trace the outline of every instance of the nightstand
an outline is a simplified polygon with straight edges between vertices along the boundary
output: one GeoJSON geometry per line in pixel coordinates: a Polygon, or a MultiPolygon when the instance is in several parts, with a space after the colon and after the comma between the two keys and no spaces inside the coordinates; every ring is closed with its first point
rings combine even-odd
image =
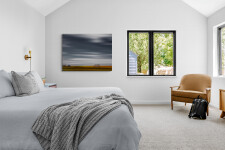
{"type": "Polygon", "coordinates": [[[47,88],[57,88],[57,84],[55,83],[46,83],[43,85],[47,88]]]}

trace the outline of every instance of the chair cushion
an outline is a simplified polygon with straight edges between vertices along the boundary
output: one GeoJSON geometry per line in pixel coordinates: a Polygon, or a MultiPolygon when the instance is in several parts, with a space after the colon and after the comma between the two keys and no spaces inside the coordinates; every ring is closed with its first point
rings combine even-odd
{"type": "Polygon", "coordinates": [[[199,97],[197,96],[200,96],[200,98],[205,99],[206,99],[206,93],[197,91],[185,90],[173,90],[172,92],[172,96],[181,97],[194,99],[199,97]]]}

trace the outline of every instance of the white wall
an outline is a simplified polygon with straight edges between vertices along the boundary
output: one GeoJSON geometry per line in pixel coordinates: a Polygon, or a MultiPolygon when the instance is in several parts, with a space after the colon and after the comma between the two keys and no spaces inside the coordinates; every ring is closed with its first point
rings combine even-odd
{"type": "Polygon", "coordinates": [[[111,86],[120,87],[130,100],[138,102],[170,102],[170,91],[169,87],[173,85],[178,85],[180,79],[184,74],[195,73],[207,73],[207,18],[203,16],[180,0],[109,0],[96,0],[92,1],[88,0],[73,0],[65,5],[61,8],[46,17],[46,76],[48,82],[56,82],[61,87],[80,87],[111,86]],[[131,29],[162,30],[177,30],[177,77],[126,77],[127,47],[127,30],[133,30],[131,29]],[[66,34],[89,33],[113,33],[113,72],[61,72],[61,34],[66,34]]]}
{"type": "Polygon", "coordinates": [[[24,61],[25,49],[28,48],[32,48],[32,70],[35,70],[43,76],[45,76],[45,18],[41,14],[37,12],[20,0],[0,0],[0,68],[9,71],[13,70],[21,72],[22,71],[29,71],[29,61],[24,61]]]}
{"type": "Polygon", "coordinates": [[[216,42],[216,29],[214,32],[213,29],[218,25],[224,22],[225,22],[225,8],[224,8],[211,15],[208,19],[208,74],[209,74],[213,77],[212,84],[212,93],[211,100],[212,98],[211,104],[217,107],[219,106],[219,89],[225,89],[225,78],[221,77],[215,77],[218,76],[216,72],[217,72],[217,58],[216,51],[217,53],[216,42]]]}

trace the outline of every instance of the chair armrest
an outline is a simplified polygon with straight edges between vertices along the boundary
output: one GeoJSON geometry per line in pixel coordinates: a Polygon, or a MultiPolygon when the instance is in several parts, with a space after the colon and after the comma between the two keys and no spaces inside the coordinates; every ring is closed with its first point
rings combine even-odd
{"type": "Polygon", "coordinates": [[[220,92],[225,92],[225,90],[223,89],[219,89],[220,92]]]}
{"type": "MultiPolygon", "coordinates": [[[[206,88],[206,91],[211,91],[211,88],[206,88]]],[[[225,91],[225,90],[224,89],[224,91],[225,91]]]]}
{"type": "Polygon", "coordinates": [[[169,88],[171,88],[172,91],[174,88],[179,88],[181,86],[173,86],[169,88]]]}
{"type": "Polygon", "coordinates": [[[225,90],[223,89],[219,89],[219,109],[223,111],[225,111],[225,103],[224,94],[225,90]]]}
{"type": "Polygon", "coordinates": [[[208,96],[211,92],[211,88],[206,88],[206,92],[205,92],[208,96]]]}
{"type": "Polygon", "coordinates": [[[209,104],[211,100],[211,88],[206,88],[206,92],[207,98],[206,99],[208,102],[209,104]]]}

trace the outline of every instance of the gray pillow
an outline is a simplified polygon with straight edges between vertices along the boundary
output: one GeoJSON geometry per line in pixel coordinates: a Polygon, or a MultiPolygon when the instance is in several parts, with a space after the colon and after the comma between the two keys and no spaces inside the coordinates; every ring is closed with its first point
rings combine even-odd
{"type": "Polygon", "coordinates": [[[15,93],[10,79],[9,75],[6,71],[2,70],[0,70],[0,98],[8,97],[11,96],[15,96],[15,93]]]}
{"type": "MultiPolygon", "coordinates": [[[[31,73],[34,77],[40,89],[40,91],[43,91],[45,89],[44,84],[39,74],[35,71],[31,71],[31,73]]],[[[28,72],[18,72],[16,73],[20,75],[24,75],[28,72]]],[[[12,83],[12,76],[10,72],[9,75],[12,83]]]]}
{"type": "Polygon", "coordinates": [[[36,81],[34,76],[33,76],[31,72],[26,73],[28,74],[23,75],[17,74],[17,73],[13,71],[11,72],[12,76],[12,83],[17,97],[18,96],[24,96],[31,95],[37,93],[39,93],[40,89],[37,82],[36,81]]]}

